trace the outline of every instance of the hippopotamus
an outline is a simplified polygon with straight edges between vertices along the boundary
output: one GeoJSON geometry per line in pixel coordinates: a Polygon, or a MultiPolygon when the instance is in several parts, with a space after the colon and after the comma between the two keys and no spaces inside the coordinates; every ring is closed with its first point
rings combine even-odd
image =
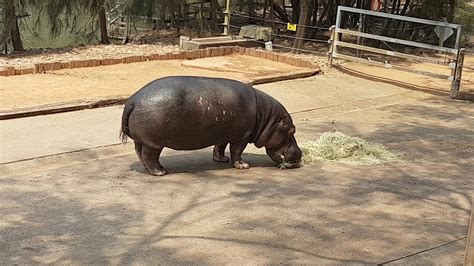
{"type": "Polygon", "coordinates": [[[136,154],[147,170],[153,175],[163,176],[168,172],[160,165],[159,158],[164,147],[176,150],[195,150],[214,146],[213,159],[218,162],[230,162],[236,169],[249,169],[249,164],[243,161],[241,157],[242,153],[248,144],[252,143],[258,148],[265,147],[267,155],[275,162],[290,168],[299,167],[302,154],[294,136],[296,129],[290,115],[283,105],[270,96],[246,84],[231,79],[184,76],[171,76],[152,81],[139,90],[128,99],[123,111],[121,130],[122,142],[126,142],[128,137],[134,140],[136,154]],[[225,154],[226,145],[230,143],[230,160],[225,154]]]}

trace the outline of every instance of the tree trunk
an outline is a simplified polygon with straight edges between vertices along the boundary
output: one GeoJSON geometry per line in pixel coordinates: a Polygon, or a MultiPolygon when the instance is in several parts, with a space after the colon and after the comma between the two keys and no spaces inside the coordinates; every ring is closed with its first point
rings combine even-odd
{"type": "Polygon", "coordinates": [[[452,22],[453,21],[455,12],[456,4],[457,1],[455,0],[450,0],[449,2],[450,6],[449,8],[448,17],[447,15],[448,22],[452,22]]]}
{"type": "Polygon", "coordinates": [[[127,17],[126,28],[124,34],[123,41],[122,39],[122,44],[124,44],[128,43],[130,38],[131,24],[131,17],[129,9],[127,12],[127,17]]]}
{"type": "Polygon", "coordinates": [[[183,26],[185,28],[187,28],[187,17],[188,13],[187,0],[182,0],[182,10],[183,26]]]}
{"type": "MultiPolygon", "coordinates": [[[[310,18],[310,20],[309,24],[312,26],[316,26],[317,22],[317,18],[319,5],[319,0],[315,0],[313,5],[312,18],[310,18]]],[[[310,31],[312,32],[306,35],[311,36],[311,38],[315,38],[319,31],[319,29],[315,28],[314,28],[310,31]]]]}
{"type": "Polygon", "coordinates": [[[248,0],[248,13],[250,17],[254,18],[255,16],[255,5],[254,0],[248,0]]]}
{"type": "Polygon", "coordinates": [[[23,46],[20,32],[17,18],[15,18],[15,21],[13,25],[12,36],[12,41],[14,49],[14,51],[24,51],[24,47],[23,46]]]}
{"type": "Polygon", "coordinates": [[[335,0],[328,0],[327,3],[328,8],[327,21],[332,25],[335,23],[333,22],[335,18],[334,19],[336,12],[336,8],[338,8],[334,5],[336,5],[335,0]]]}
{"type": "Polygon", "coordinates": [[[103,44],[107,44],[111,43],[109,41],[107,27],[107,23],[105,11],[105,7],[102,7],[99,12],[99,27],[100,25],[101,38],[100,43],[103,44]]]}
{"type": "MultiPolygon", "coordinates": [[[[300,11],[301,9],[299,20],[298,20],[300,25],[305,25],[305,26],[309,25],[310,19],[311,19],[313,0],[301,0],[300,3],[300,11]]],[[[299,26],[298,25],[296,34],[296,38],[304,38],[306,35],[306,31],[307,27],[299,26]]],[[[303,39],[295,39],[295,41],[293,47],[293,52],[297,52],[297,50],[295,49],[300,49],[303,43],[303,39]]]]}
{"type": "Polygon", "coordinates": [[[203,29],[203,12],[204,4],[204,0],[200,0],[200,4],[199,15],[198,14],[199,19],[198,36],[198,37],[202,37],[203,29]]]}
{"type": "Polygon", "coordinates": [[[319,6],[319,0],[315,0],[314,2],[313,13],[312,18],[311,25],[314,26],[317,24],[317,17],[319,6]]]}
{"type": "Polygon", "coordinates": [[[403,7],[401,13],[400,11],[400,15],[405,15],[406,12],[410,4],[410,0],[406,0],[406,1],[403,7]]]}
{"type": "MultiPolygon", "coordinates": [[[[300,0],[291,0],[292,10],[292,23],[298,23],[300,17],[301,9],[300,4],[300,0]]],[[[305,10],[302,11],[305,12],[305,10]]]]}
{"type": "Polygon", "coordinates": [[[216,17],[217,8],[216,4],[219,4],[215,2],[217,1],[215,0],[210,0],[210,17],[211,27],[212,31],[216,31],[216,17]]]}
{"type": "Polygon", "coordinates": [[[278,19],[279,19],[283,22],[289,22],[288,16],[287,15],[283,8],[281,8],[278,4],[274,3],[272,3],[272,8],[274,12],[274,13],[278,19]]]}
{"type": "Polygon", "coordinates": [[[283,9],[283,11],[288,19],[290,18],[290,17],[287,12],[286,0],[281,0],[283,9]]]}
{"type": "Polygon", "coordinates": [[[176,4],[173,0],[173,2],[171,2],[170,9],[170,19],[171,27],[175,27],[176,25],[176,4]]]}
{"type": "MultiPolygon", "coordinates": [[[[386,19],[384,24],[383,27],[384,28],[381,35],[384,36],[391,36],[390,32],[392,21],[392,19],[386,19]]],[[[401,1],[399,0],[393,0],[391,12],[391,14],[394,14],[396,10],[397,2],[401,1]]],[[[383,42],[379,42],[379,47],[382,47],[383,42]]]]}
{"type": "Polygon", "coordinates": [[[1,7],[3,8],[3,31],[0,36],[0,40],[2,45],[2,50],[4,50],[6,55],[8,51],[8,45],[11,40],[11,31],[12,27],[15,17],[14,6],[13,1],[9,0],[8,0],[4,2],[3,6],[0,6],[1,7]]]}
{"type": "Polygon", "coordinates": [[[264,0],[263,14],[262,16],[263,22],[264,27],[266,23],[266,16],[268,4],[268,0],[264,0]]]}
{"type": "Polygon", "coordinates": [[[325,4],[323,0],[323,9],[318,20],[316,24],[316,26],[320,26],[322,23],[324,19],[327,15],[328,14],[329,4],[327,3],[325,4]]]}
{"type": "Polygon", "coordinates": [[[11,40],[13,47],[14,51],[24,51],[24,48],[22,42],[17,15],[16,17],[15,1],[7,0],[4,6],[4,28],[5,48],[10,40],[11,40]]]}

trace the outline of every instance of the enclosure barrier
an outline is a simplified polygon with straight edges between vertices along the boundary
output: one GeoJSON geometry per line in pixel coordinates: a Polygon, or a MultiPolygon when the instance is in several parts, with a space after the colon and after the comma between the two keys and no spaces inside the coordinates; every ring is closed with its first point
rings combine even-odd
{"type": "MultiPolygon", "coordinates": [[[[228,22],[223,24],[224,26],[230,28],[224,32],[230,33],[230,29],[234,29],[240,30],[242,27],[231,23],[232,19],[231,20],[232,16],[256,20],[257,21],[263,21],[264,23],[268,23],[272,24],[272,29],[271,37],[278,37],[288,39],[297,40],[301,40],[309,42],[319,43],[328,45],[328,40],[324,40],[312,38],[308,38],[298,37],[284,34],[274,33],[275,28],[273,25],[276,24],[283,25],[287,27],[288,23],[283,22],[279,21],[265,19],[258,17],[251,16],[233,11],[233,12],[229,13],[229,17],[228,22]]],[[[296,48],[279,44],[272,43],[272,47],[280,48],[295,51],[310,53],[314,53],[321,54],[315,51],[302,48],[296,48]]],[[[301,27],[314,29],[322,31],[329,31],[329,28],[308,25],[298,24],[291,24],[296,27],[301,27]]],[[[265,44],[265,41],[255,40],[251,40],[258,43],[265,44]]]]}
{"type": "Polygon", "coordinates": [[[293,66],[305,68],[319,68],[319,65],[311,61],[292,55],[266,51],[261,49],[257,49],[234,46],[228,46],[226,47],[213,47],[190,51],[183,51],[164,54],[153,54],[141,56],[129,56],[121,58],[97,59],[76,60],[64,62],[57,62],[37,63],[32,67],[26,68],[4,67],[0,67],[0,76],[8,76],[39,73],[44,73],[50,71],[65,69],[104,66],[118,64],[125,64],[158,60],[189,60],[209,57],[222,56],[234,54],[241,54],[279,62],[288,64],[293,66]]]}
{"type": "MultiPolygon", "coordinates": [[[[246,18],[255,20],[259,21],[263,21],[263,24],[267,23],[271,23],[273,32],[275,24],[287,25],[288,23],[273,20],[271,17],[270,20],[265,18],[261,18],[240,13],[235,11],[231,12],[230,10],[231,8],[229,0],[226,0],[226,10],[222,13],[224,16],[224,22],[220,25],[224,26],[224,30],[223,35],[230,35],[231,29],[236,29],[240,30],[242,27],[236,25],[232,25],[231,20],[231,15],[237,17],[246,18]]],[[[310,42],[315,42],[327,44],[327,40],[321,40],[310,38],[304,38],[288,35],[276,34],[272,32],[270,37],[279,37],[288,39],[309,41],[310,42]]],[[[319,53],[308,49],[296,48],[278,44],[273,44],[272,42],[272,47],[274,47],[291,50],[292,51],[297,51],[311,53],[319,53]]],[[[298,27],[302,27],[315,29],[319,30],[328,31],[329,28],[307,25],[299,24],[292,24],[293,26],[298,27]]],[[[265,42],[258,40],[251,40],[258,43],[265,44],[265,42]]],[[[269,12],[272,14],[272,11],[269,12]]]]}
{"type": "Polygon", "coordinates": [[[464,49],[459,49],[459,45],[461,33],[461,25],[404,16],[366,10],[340,6],[338,8],[335,26],[331,27],[331,33],[329,55],[329,66],[332,66],[334,58],[364,63],[424,75],[444,79],[451,81],[451,90],[450,97],[455,98],[459,97],[460,84],[464,58],[464,49]],[[372,34],[362,32],[361,24],[366,15],[377,17],[411,22],[433,26],[439,26],[442,30],[439,45],[435,45],[412,41],[372,34]],[[451,68],[451,74],[447,75],[414,69],[408,67],[390,64],[387,61],[383,62],[375,61],[370,58],[366,59],[352,55],[348,55],[339,53],[339,47],[350,48],[359,51],[364,51],[391,57],[395,57],[413,61],[424,62],[446,66],[451,68]],[[443,61],[394,51],[371,47],[361,44],[360,38],[366,38],[386,42],[399,44],[441,52],[454,56],[454,63],[447,64],[443,61]],[[358,31],[341,28],[342,12],[354,13],[359,14],[359,27],[358,31]],[[456,31],[456,38],[454,48],[444,47],[444,35],[445,29],[451,29],[456,31]],[[339,36],[344,34],[352,36],[356,36],[358,40],[358,44],[342,41],[339,36]]]}

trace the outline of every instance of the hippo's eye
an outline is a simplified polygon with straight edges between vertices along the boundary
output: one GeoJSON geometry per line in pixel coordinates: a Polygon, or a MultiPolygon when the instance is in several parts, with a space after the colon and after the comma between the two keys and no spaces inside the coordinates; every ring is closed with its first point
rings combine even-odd
{"type": "Polygon", "coordinates": [[[280,159],[284,160],[285,158],[285,157],[282,153],[280,156],[280,159]]]}

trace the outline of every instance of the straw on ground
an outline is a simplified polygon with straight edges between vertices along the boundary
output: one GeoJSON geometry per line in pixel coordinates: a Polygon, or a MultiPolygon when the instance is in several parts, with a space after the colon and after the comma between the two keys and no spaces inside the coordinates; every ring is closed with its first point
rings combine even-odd
{"type": "Polygon", "coordinates": [[[301,144],[301,148],[303,152],[303,157],[302,162],[305,164],[314,162],[319,160],[330,161],[338,161],[355,165],[371,165],[380,164],[397,158],[397,155],[387,150],[383,145],[375,143],[368,142],[360,138],[348,136],[341,132],[338,131],[334,132],[324,132],[317,141],[309,141],[301,144]]]}

